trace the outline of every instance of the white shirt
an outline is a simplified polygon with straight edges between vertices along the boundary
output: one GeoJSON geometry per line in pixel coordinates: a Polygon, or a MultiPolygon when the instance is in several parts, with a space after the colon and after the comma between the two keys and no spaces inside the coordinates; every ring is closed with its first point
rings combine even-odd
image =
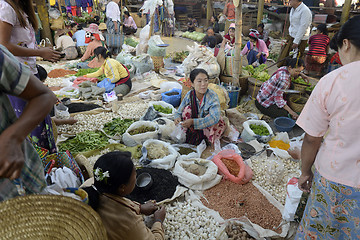
{"type": "Polygon", "coordinates": [[[309,8],[303,3],[301,3],[296,9],[292,8],[290,12],[290,23],[289,32],[290,36],[294,38],[294,39],[293,43],[298,44],[299,44],[301,40],[308,40],[310,35],[310,27],[312,20],[312,14],[309,8]]]}
{"type": "MultiPolygon", "coordinates": [[[[35,32],[33,28],[28,19],[28,17],[24,12],[23,15],[26,20],[27,28],[24,28],[21,26],[14,9],[4,0],[0,0],[0,20],[9,24],[12,25],[12,30],[10,38],[10,43],[23,47],[33,49],[37,49],[36,41],[35,36],[35,32]]],[[[36,56],[27,56],[29,57],[21,56],[17,56],[17,59],[24,64],[29,66],[33,74],[37,74],[36,61],[36,56]]]]}
{"type": "Polygon", "coordinates": [[[120,9],[118,4],[112,1],[108,3],[106,7],[106,16],[107,18],[111,18],[112,21],[116,21],[121,22],[120,15],[120,9]]]}

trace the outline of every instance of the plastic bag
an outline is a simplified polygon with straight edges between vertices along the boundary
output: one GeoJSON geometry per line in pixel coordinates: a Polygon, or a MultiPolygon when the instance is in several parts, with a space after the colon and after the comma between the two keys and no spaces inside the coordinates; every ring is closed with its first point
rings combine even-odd
{"type": "Polygon", "coordinates": [[[59,119],[68,119],[70,118],[70,114],[68,110],[68,107],[67,107],[62,103],[59,104],[54,106],[55,117],[59,119]]]}
{"type": "Polygon", "coordinates": [[[161,117],[167,117],[165,118],[173,119],[174,113],[175,115],[176,110],[172,105],[166,102],[162,101],[152,101],[150,102],[149,103],[149,107],[154,107],[154,105],[158,105],[164,108],[171,109],[171,113],[169,113],[169,114],[154,110],[158,113],[161,117]]]}
{"type": "Polygon", "coordinates": [[[48,11],[49,13],[49,17],[53,19],[58,19],[61,15],[60,11],[58,9],[54,8],[50,8],[48,11]]]}
{"type": "Polygon", "coordinates": [[[261,120],[248,120],[243,123],[243,126],[244,128],[241,134],[241,139],[242,137],[243,141],[248,142],[255,139],[259,141],[260,142],[266,143],[270,140],[273,135],[273,132],[271,128],[265,121],[261,120]],[[250,125],[252,124],[261,125],[265,127],[266,127],[269,132],[269,135],[263,136],[257,135],[251,130],[250,125]]]}
{"type": "Polygon", "coordinates": [[[139,44],[136,47],[136,55],[138,56],[147,52],[148,43],[147,43],[149,39],[150,27],[150,21],[140,32],[139,36],[140,40],[139,44]]]}
{"type": "Polygon", "coordinates": [[[179,106],[181,101],[182,89],[177,89],[175,88],[171,90],[170,91],[161,93],[162,101],[166,102],[166,103],[170,104],[175,107],[177,107],[179,106]]]}
{"type": "Polygon", "coordinates": [[[171,90],[175,88],[178,89],[182,89],[182,85],[180,83],[172,81],[165,81],[160,84],[160,92],[166,92],[171,90]]]}
{"type": "MultiPolygon", "coordinates": [[[[180,148],[187,148],[192,149],[195,151],[187,154],[183,154],[177,159],[180,160],[186,160],[194,158],[201,158],[202,153],[204,152],[207,147],[206,142],[205,140],[201,140],[203,141],[197,146],[185,143],[181,144],[173,144],[173,145],[179,152],[180,150],[180,148]]],[[[178,153],[182,154],[180,152],[178,153]]]]}
{"type": "Polygon", "coordinates": [[[171,134],[174,130],[175,129],[175,125],[174,121],[164,117],[162,117],[154,120],[153,121],[157,123],[159,127],[159,130],[161,134],[161,139],[166,140],[171,140],[171,134]]]}
{"type": "Polygon", "coordinates": [[[175,128],[170,137],[171,137],[171,139],[177,143],[184,143],[186,140],[186,133],[184,129],[181,124],[177,124],[175,128]]]}
{"type": "Polygon", "coordinates": [[[225,179],[229,179],[231,181],[236,183],[243,184],[247,183],[252,177],[253,173],[249,166],[248,166],[243,162],[242,157],[238,154],[236,154],[234,150],[223,150],[216,155],[214,156],[213,161],[218,167],[220,172],[224,174],[225,179]],[[230,173],[230,172],[226,166],[223,162],[222,159],[234,160],[239,167],[240,168],[238,173],[236,176],[230,173]]]}
{"type": "Polygon", "coordinates": [[[175,164],[175,166],[173,170],[173,174],[178,177],[178,181],[182,184],[191,189],[196,190],[205,190],[210,188],[216,185],[221,181],[222,177],[217,174],[218,170],[217,166],[211,161],[199,158],[192,158],[194,159],[182,160],[178,160],[175,164]],[[198,168],[202,168],[202,169],[206,168],[205,172],[202,175],[198,169],[198,168]],[[199,174],[195,174],[196,171],[199,174]],[[191,170],[192,172],[187,171],[191,170]]]}
{"type": "Polygon", "coordinates": [[[266,162],[266,173],[265,177],[268,182],[272,184],[281,184],[283,181],[283,179],[285,171],[284,163],[274,155],[272,155],[266,162]]]}
{"type": "Polygon", "coordinates": [[[148,121],[137,121],[132,124],[123,135],[122,141],[123,141],[126,146],[130,146],[130,147],[142,144],[148,139],[157,139],[159,134],[159,127],[157,123],[148,121]],[[129,132],[140,127],[150,127],[154,128],[154,131],[150,131],[143,133],[131,135],[129,132]]]}
{"type": "Polygon", "coordinates": [[[78,99],[79,97],[79,90],[77,88],[71,87],[65,87],[57,91],[54,91],[54,93],[57,97],[61,98],[65,98],[78,99]]]}
{"type": "Polygon", "coordinates": [[[165,57],[166,55],[166,48],[162,47],[161,47],[156,46],[160,44],[164,44],[164,43],[161,39],[159,35],[155,35],[151,37],[148,42],[148,49],[147,53],[151,56],[161,56],[165,57]]]}
{"type": "Polygon", "coordinates": [[[151,71],[153,68],[153,63],[151,58],[150,55],[146,54],[142,54],[144,55],[139,55],[133,58],[132,60],[133,60],[132,64],[134,65],[136,69],[136,73],[137,75],[145,73],[151,71]]]}
{"type": "Polygon", "coordinates": [[[105,92],[108,93],[112,91],[115,87],[115,83],[111,83],[111,80],[108,78],[106,78],[101,81],[102,82],[97,83],[97,86],[100,88],[105,88],[105,92]]]}
{"type": "Polygon", "coordinates": [[[148,159],[150,149],[147,149],[146,156],[142,156],[144,157],[139,160],[140,164],[145,165],[156,168],[167,169],[172,169],[179,154],[169,143],[159,140],[149,139],[144,142],[143,147],[147,148],[152,144],[157,144],[161,145],[165,148],[167,149],[168,153],[169,154],[164,157],[156,159],[148,159]]]}
{"type": "Polygon", "coordinates": [[[117,55],[116,59],[117,61],[125,65],[127,64],[131,64],[132,62],[133,55],[132,57],[132,55],[128,53],[123,50],[117,55]]]}
{"type": "Polygon", "coordinates": [[[298,206],[302,195],[302,191],[298,188],[298,178],[293,177],[288,181],[287,186],[287,191],[286,200],[283,213],[282,215],[284,220],[289,221],[294,221],[294,217],[298,206]]]}

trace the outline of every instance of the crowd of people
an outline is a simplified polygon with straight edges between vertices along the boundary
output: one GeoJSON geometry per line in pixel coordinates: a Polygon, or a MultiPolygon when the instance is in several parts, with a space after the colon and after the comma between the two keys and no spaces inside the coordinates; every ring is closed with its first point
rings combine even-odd
{"type": "MultiPolygon", "coordinates": [[[[311,12],[305,4],[298,0],[291,0],[289,36],[280,56],[279,68],[270,78],[262,84],[255,100],[255,106],[260,112],[273,118],[290,115],[305,132],[301,153],[301,175],[299,179],[299,189],[311,193],[295,239],[355,239],[359,234],[360,195],[358,174],[360,167],[357,134],[360,114],[356,109],[359,99],[355,96],[360,83],[356,78],[360,72],[360,16],[351,17],[331,40],[328,36],[326,25],[321,24],[316,27],[316,34],[310,36],[311,12]],[[343,66],[321,78],[300,115],[291,109],[284,98],[284,91],[290,88],[291,79],[300,76],[308,80],[303,71],[321,73],[324,69],[329,46],[338,52],[333,61],[343,66]],[[310,50],[304,55],[306,44],[310,50]]],[[[36,56],[55,63],[62,58],[68,60],[82,57],[76,68],[100,68],[95,72],[86,74],[85,77],[94,78],[104,74],[105,80],[118,95],[126,95],[131,91],[132,83],[129,71],[126,66],[111,57],[115,50],[106,45],[106,38],[120,33],[122,27],[123,34],[133,34],[137,32],[137,27],[129,12],[125,11],[122,20],[118,0],[110,1],[106,8],[107,23],[85,25],[72,23],[65,29],[57,31],[55,35],[56,48],[38,48],[35,37],[38,25],[31,0],[0,0],[0,198],[1,202],[19,195],[17,184],[20,180],[27,194],[38,193],[46,186],[43,167],[40,157],[34,147],[40,147],[52,153],[57,152],[52,123],[75,124],[75,119],[61,120],[50,117],[49,112],[58,101],[53,92],[42,83],[46,78],[47,74],[42,67],[36,64],[36,56]]],[[[165,239],[163,224],[166,213],[165,207],[157,207],[156,202],[150,201],[142,205],[125,198],[135,189],[136,171],[129,152],[112,152],[99,157],[94,166],[94,179],[83,188],[88,194],[90,206],[99,213],[110,239],[165,239]],[[145,224],[141,215],[153,215],[155,221],[150,230],[145,224]]],[[[227,126],[221,115],[220,102],[216,93],[209,88],[209,74],[203,69],[198,68],[191,71],[189,77],[192,89],[185,95],[175,114],[174,124],[181,124],[186,136],[186,143],[197,145],[204,140],[214,148],[215,142],[221,138],[227,126]]],[[[202,43],[213,49],[216,56],[221,48],[233,48],[235,43],[235,24],[231,22],[235,17],[234,2],[227,0],[224,11],[230,23],[225,35],[221,36],[216,16],[212,16],[210,26],[202,43]]],[[[271,42],[263,23],[248,34],[249,40],[242,49],[241,56],[246,56],[249,65],[257,66],[267,62],[271,42]]],[[[189,15],[187,26],[189,31],[196,31],[197,20],[189,15]]]]}

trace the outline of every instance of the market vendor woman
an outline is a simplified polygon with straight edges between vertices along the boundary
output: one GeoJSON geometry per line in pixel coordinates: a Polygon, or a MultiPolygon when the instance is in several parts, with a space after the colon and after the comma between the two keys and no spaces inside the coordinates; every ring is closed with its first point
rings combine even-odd
{"type": "Polygon", "coordinates": [[[176,125],[182,121],[182,125],[186,131],[186,142],[197,146],[203,139],[207,139],[213,146],[216,140],[220,139],[225,129],[225,122],[221,119],[220,112],[220,103],[217,94],[208,88],[209,74],[203,69],[195,69],[191,71],[190,76],[191,84],[193,89],[188,92],[185,96],[175,115],[175,119],[174,121],[176,125]]]}
{"type": "Polygon", "coordinates": [[[114,91],[118,94],[122,94],[124,96],[130,92],[132,84],[129,72],[127,68],[115,59],[110,59],[110,52],[104,47],[99,47],[94,50],[94,54],[98,61],[102,65],[99,70],[93,73],[84,76],[90,78],[95,78],[105,74],[106,78],[110,79],[111,83],[115,83],[114,91]]]}
{"type": "MultiPolygon", "coordinates": [[[[289,89],[291,81],[291,77],[297,78],[301,72],[304,68],[304,62],[302,59],[298,59],[292,58],[287,61],[286,66],[279,68],[270,78],[270,79],[262,84],[256,98],[255,104],[258,109],[264,114],[274,118],[282,116],[288,116],[289,113],[293,119],[297,119],[298,114],[291,109],[287,104],[283,97],[284,91],[285,90],[289,89]]],[[[302,74],[302,77],[306,80],[308,77],[302,74]]]]}

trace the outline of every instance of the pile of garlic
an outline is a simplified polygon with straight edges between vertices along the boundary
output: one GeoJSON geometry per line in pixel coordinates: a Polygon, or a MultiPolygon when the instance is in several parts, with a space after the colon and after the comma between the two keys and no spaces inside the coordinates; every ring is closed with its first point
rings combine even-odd
{"type": "Polygon", "coordinates": [[[143,101],[137,101],[135,102],[122,103],[119,107],[116,112],[124,119],[140,119],[146,112],[149,106],[147,105],[149,104],[143,101]]]}
{"type": "Polygon", "coordinates": [[[111,152],[111,150],[107,148],[102,150],[101,150],[99,155],[92,156],[88,158],[87,159],[92,167],[93,167],[96,161],[103,155],[107,153],[111,152]]]}
{"type": "Polygon", "coordinates": [[[192,205],[190,201],[185,201],[183,202],[175,202],[170,204],[166,206],[166,218],[163,224],[165,232],[165,239],[178,240],[190,240],[195,239],[202,240],[215,240],[218,231],[220,227],[219,223],[215,221],[215,219],[204,210],[192,205]]]}
{"type": "Polygon", "coordinates": [[[94,114],[75,114],[74,118],[79,121],[73,125],[67,125],[69,124],[57,126],[57,129],[60,134],[62,133],[71,134],[75,134],[89,130],[89,131],[93,131],[102,129],[104,124],[108,122],[112,121],[113,118],[118,118],[121,116],[117,113],[111,112],[100,112],[102,113],[94,114]]]}
{"type": "MultiPolygon", "coordinates": [[[[299,163],[289,159],[285,160],[280,158],[278,159],[283,163],[282,178],[276,183],[268,181],[274,177],[269,176],[268,166],[268,158],[265,153],[259,156],[253,156],[251,159],[251,168],[253,172],[253,181],[258,184],[268,192],[277,200],[284,205],[286,198],[286,188],[289,178],[296,177],[300,177],[300,168],[299,163]]],[[[275,171],[274,173],[269,173],[275,175],[276,175],[275,171]]],[[[280,178],[275,178],[278,180],[280,178]]]]}
{"type": "Polygon", "coordinates": [[[58,78],[47,78],[44,83],[49,87],[53,87],[57,86],[61,87],[63,84],[63,79],[65,79],[65,77],[60,77],[58,78]]]}

